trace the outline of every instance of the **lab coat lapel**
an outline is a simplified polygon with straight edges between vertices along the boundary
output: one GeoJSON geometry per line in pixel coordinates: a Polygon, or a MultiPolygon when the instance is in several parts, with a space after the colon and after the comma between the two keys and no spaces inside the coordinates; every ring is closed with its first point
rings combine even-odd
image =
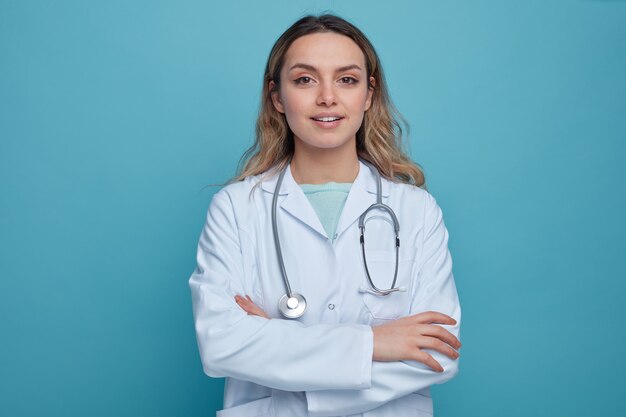
{"type": "MultiPolygon", "coordinates": [[[[375,203],[377,190],[376,178],[368,166],[359,161],[360,166],[358,175],[352,185],[338,223],[336,232],[338,236],[354,223],[369,206],[375,203]]],[[[382,177],[382,200],[385,204],[389,193],[388,183],[382,177]]]]}
{"type": "MultiPolygon", "coordinates": [[[[321,223],[318,216],[302,189],[292,176],[289,163],[287,167],[279,192],[278,207],[287,212],[325,238],[327,237],[326,232],[321,223]]],[[[273,193],[278,179],[279,171],[268,180],[263,182],[263,189],[268,192],[273,193]]],[[[277,213],[279,226],[280,229],[280,209],[277,213]]]]}

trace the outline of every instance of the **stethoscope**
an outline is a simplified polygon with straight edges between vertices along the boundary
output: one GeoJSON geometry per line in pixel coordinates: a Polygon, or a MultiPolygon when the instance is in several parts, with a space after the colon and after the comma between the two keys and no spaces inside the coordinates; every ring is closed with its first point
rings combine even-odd
{"type": "MultiPolygon", "coordinates": [[[[358,159],[367,166],[368,166],[376,178],[377,184],[377,191],[376,202],[364,211],[359,218],[358,226],[360,230],[360,241],[361,249],[366,275],[372,290],[360,288],[360,290],[383,296],[396,291],[407,291],[404,287],[395,288],[398,273],[400,240],[399,237],[399,223],[397,217],[392,209],[388,206],[382,203],[382,184],[380,174],[375,166],[361,158],[358,159]],[[380,289],[375,286],[370,275],[367,263],[365,249],[365,217],[369,211],[379,209],[388,213],[392,218],[395,235],[395,268],[393,281],[390,289],[380,289]]],[[[281,250],[276,218],[276,210],[279,190],[289,163],[281,171],[273,194],[272,207],[272,226],[275,245],[279,263],[287,293],[281,297],[278,303],[279,312],[286,318],[291,319],[299,318],[305,312],[306,306],[306,300],[300,293],[292,292],[286,271],[281,250]]]]}

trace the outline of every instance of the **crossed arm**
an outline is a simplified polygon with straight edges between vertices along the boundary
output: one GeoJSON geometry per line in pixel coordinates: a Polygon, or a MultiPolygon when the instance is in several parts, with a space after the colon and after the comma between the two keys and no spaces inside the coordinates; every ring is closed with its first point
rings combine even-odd
{"type": "MultiPolygon", "coordinates": [[[[436,312],[424,312],[398,319],[386,324],[372,327],[374,339],[372,361],[379,361],[414,360],[425,364],[437,372],[444,372],[443,367],[429,354],[420,348],[427,348],[435,350],[455,360],[460,356],[457,350],[461,347],[461,343],[451,332],[435,324],[457,325],[455,318],[436,312]]],[[[256,305],[247,294],[244,298],[239,294],[235,296],[235,300],[240,307],[249,314],[270,319],[266,312],[256,305]]]]}
{"type": "MultiPolygon", "coordinates": [[[[345,415],[364,412],[431,385],[443,383],[455,376],[458,371],[460,324],[461,312],[452,272],[452,263],[447,244],[448,233],[444,225],[441,210],[432,197],[428,196],[430,204],[427,208],[425,224],[431,224],[425,231],[424,244],[424,262],[420,271],[421,278],[419,290],[414,296],[410,315],[379,326],[372,327],[373,345],[371,376],[371,386],[366,389],[331,389],[306,391],[308,411],[313,416],[345,415]],[[447,311],[450,315],[444,314],[439,311],[447,311]]],[[[235,295],[235,302],[249,315],[270,319],[268,315],[247,296],[235,295]]]]}
{"type": "Polygon", "coordinates": [[[447,244],[447,234],[439,208],[430,195],[426,207],[425,216],[423,262],[420,269],[419,290],[414,296],[410,315],[375,328],[365,325],[344,323],[340,325],[319,324],[306,327],[297,322],[266,318],[260,309],[256,310],[251,299],[238,298],[233,303],[232,294],[243,293],[243,287],[236,278],[243,276],[239,238],[232,203],[222,194],[214,197],[198,246],[198,267],[190,279],[198,345],[205,373],[213,377],[232,377],[283,390],[306,392],[309,415],[314,416],[346,415],[367,411],[431,385],[445,382],[457,374],[459,341],[460,309],[451,270],[452,266],[447,244]],[[347,359],[341,353],[360,345],[361,350],[347,359]],[[281,347],[281,355],[274,355],[278,343],[281,347]],[[243,363],[260,364],[254,367],[242,366],[243,363]],[[333,346],[320,355],[318,350],[333,346]],[[332,369],[326,369],[329,363],[336,364],[332,369]],[[295,381],[293,375],[301,376],[295,381]]]}

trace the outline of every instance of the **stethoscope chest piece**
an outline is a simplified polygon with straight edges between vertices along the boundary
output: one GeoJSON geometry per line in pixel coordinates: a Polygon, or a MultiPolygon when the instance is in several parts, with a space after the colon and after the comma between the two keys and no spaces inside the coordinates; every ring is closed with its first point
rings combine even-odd
{"type": "Polygon", "coordinates": [[[306,308],[306,299],[301,295],[297,293],[293,293],[291,298],[288,294],[283,295],[279,301],[278,306],[280,313],[286,318],[292,319],[300,317],[304,312],[306,308]]]}

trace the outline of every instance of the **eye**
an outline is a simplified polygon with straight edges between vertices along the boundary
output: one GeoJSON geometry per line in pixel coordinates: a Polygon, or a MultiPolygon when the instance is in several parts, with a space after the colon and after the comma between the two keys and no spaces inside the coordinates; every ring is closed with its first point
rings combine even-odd
{"type": "Polygon", "coordinates": [[[307,76],[302,76],[304,77],[300,77],[295,80],[294,81],[295,84],[308,84],[311,80],[311,78],[307,76]],[[305,79],[308,82],[304,82],[305,79]]]}
{"type": "Polygon", "coordinates": [[[358,80],[352,77],[346,76],[347,77],[342,77],[341,80],[345,82],[347,84],[354,84],[358,83],[358,80]]]}

